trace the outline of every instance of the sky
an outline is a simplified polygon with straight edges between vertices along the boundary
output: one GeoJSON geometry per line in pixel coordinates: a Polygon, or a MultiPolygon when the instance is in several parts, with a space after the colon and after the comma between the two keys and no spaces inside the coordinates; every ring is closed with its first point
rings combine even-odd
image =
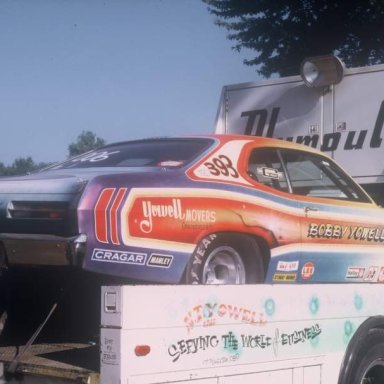
{"type": "Polygon", "coordinates": [[[226,38],[227,31],[214,24],[215,17],[208,12],[206,4],[199,0],[0,0],[0,122],[1,144],[0,161],[9,166],[16,158],[31,156],[36,163],[61,161],[68,156],[68,145],[74,142],[83,131],[91,131],[109,143],[152,136],[172,136],[212,132],[223,85],[260,80],[254,67],[244,65],[243,60],[252,56],[251,52],[232,50],[233,43],[226,38]]]}

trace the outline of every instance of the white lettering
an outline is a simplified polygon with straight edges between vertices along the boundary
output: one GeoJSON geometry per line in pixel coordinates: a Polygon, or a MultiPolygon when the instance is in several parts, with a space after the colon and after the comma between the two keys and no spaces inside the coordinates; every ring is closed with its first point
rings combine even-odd
{"type": "Polygon", "coordinates": [[[97,261],[128,264],[133,264],[144,265],[146,260],[146,254],[136,253],[117,251],[97,249],[94,249],[92,256],[92,260],[97,261]]]}
{"type": "Polygon", "coordinates": [[[142,207],[144,219],[140,223],[140,228],[144,233],[148,233],[152,232],[153,228],[153,218],[157,217],[162,218],[174,218],[178,220],[183,220],[185,215],[182,211],[181,203],[181,199],[172,199],[172,204],[166,205],[161,204],[155,205],[150,201],[142,201],[142,207]]]}
{"type": "Polygon", "coordinates": [[[183,211],[181,199],[173,198],[171,204],[154,204],[150,201],[147,200],[142,202],[142,206],[143,218],[140,222],[140,228],[143,233],[151,233],[153,229],[153,222],[154,218],[172,218],[178,220],[183,220],[184,224],[189,222],[202,223],[206,224],[216,222],[216,212],[211,210],[187,209],[183,211]]]}

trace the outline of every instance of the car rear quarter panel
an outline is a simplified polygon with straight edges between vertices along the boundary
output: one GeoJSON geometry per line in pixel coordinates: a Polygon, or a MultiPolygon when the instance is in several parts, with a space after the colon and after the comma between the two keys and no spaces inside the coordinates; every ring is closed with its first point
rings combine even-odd
{"type": "Polygon", "coordinates": [[[181,172],[173,171],[172,178],[167,172],[134,176],[124,175],[105,176],[96,178],[89,183],[81,201],[79,209],[79,219],[80,231],[88,236],[87,252],[83,265],[85,269],[134,278],[157,281],[174,282],[180,281],[189,258],[200,239],[210,233],[225,232],[239,232],[262,237],[269,247],[299,241],[300,229],[293,210],[289,207],[284,210],[280,202],[267,201],[267,195],[263,193],[255,194],[253,189],[224,184],[200,182],[189,179],[181,172]]]}

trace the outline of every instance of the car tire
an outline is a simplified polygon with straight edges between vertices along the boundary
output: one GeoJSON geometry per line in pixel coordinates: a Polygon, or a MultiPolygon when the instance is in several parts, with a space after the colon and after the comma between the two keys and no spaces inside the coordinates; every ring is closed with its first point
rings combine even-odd
{"type": "Polygon", "coordinates": [[[367,335],[359,342],[357,351],[355,352],[354,361],[355,361],[354,368],[350,371],[348,383],[353,384],[380,384],[384,383],[384,329],[377,328],[375,329],[371,329],[367,335]]]}
{"type": "Polygon", "coordinates": [[[234,284],[257,283],[264,281],[265,273],[265,269],[260,248],[256,240],[250,236],[243,234],[222,233],[218,234],[212,234],[202,239],[197,246],[189,261],[186,271],[186,284],[234,284]]]}

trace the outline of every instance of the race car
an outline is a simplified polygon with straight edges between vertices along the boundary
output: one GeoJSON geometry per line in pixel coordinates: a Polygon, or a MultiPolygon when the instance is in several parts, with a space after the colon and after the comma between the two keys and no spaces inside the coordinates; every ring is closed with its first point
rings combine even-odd
{"type": "Polygon", "coordinates": [[[376,205],[363,189],[332,160],[314,149],[280,140],[260,137],[220,135],[146,139],[112,144],[57,164],[34,174],[0,179],[0,257],[2,267],[54,266],[58,268],[78,268],[96,273],[143,281],[165,283],[210,284],[345,282],[384,282],[384,211],[376,205]]]}

